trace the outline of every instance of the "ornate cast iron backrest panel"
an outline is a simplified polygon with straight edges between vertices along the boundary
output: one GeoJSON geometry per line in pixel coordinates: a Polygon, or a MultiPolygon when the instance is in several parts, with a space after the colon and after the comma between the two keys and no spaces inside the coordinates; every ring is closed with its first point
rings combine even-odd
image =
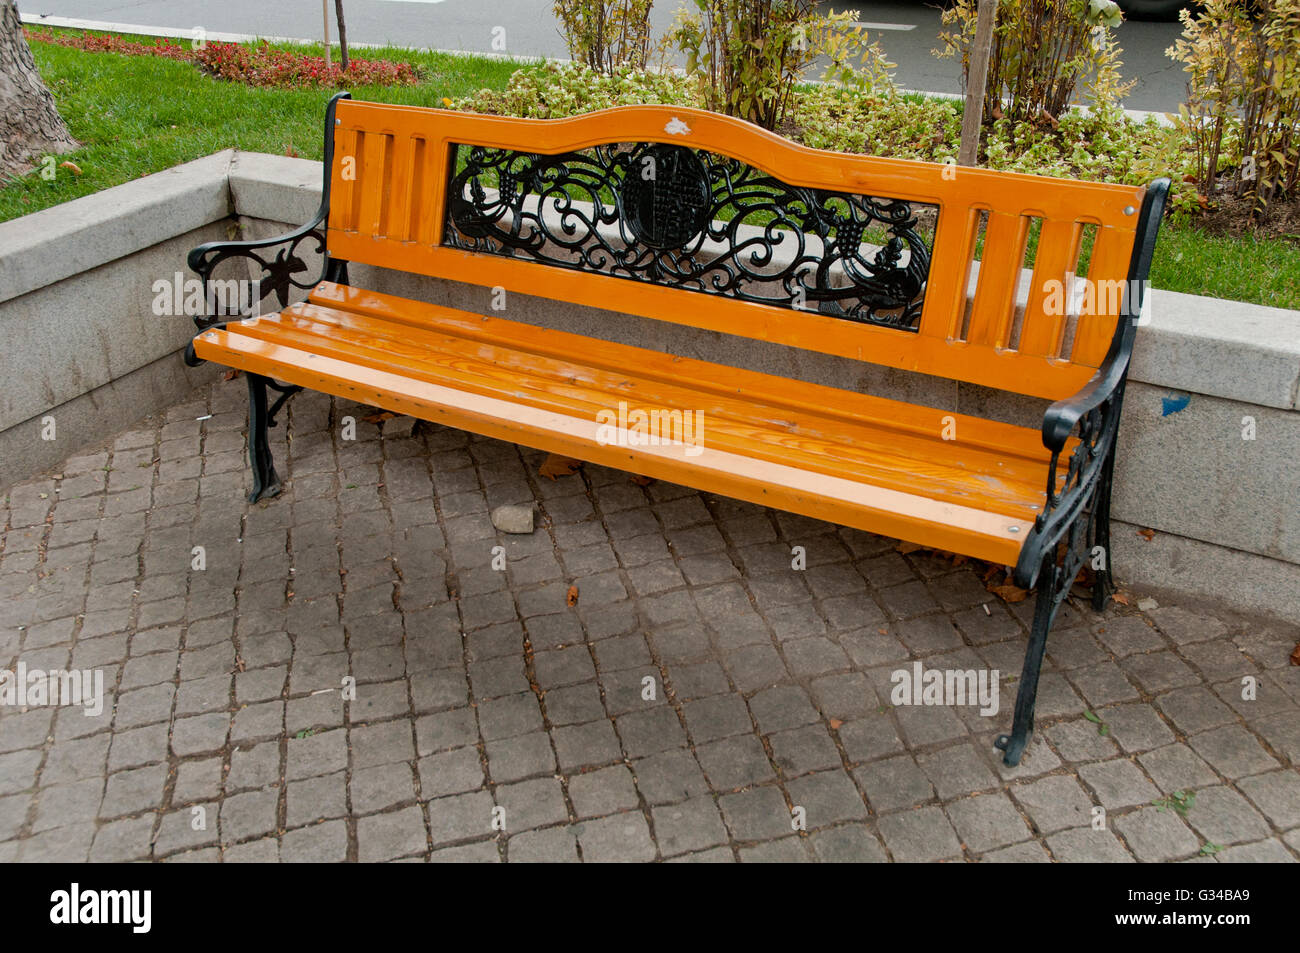
{"type": "Polygon", "coordinates": [[[467,145],[453,146],[443,244],[476,252],[523,258],[552,265],[801,310],[815,310],[834,317],[909,331],[918,330],[937,214],[935,206],[789,185],[734,158],[677,145],[616,143],[554,156],[467,145]]]}

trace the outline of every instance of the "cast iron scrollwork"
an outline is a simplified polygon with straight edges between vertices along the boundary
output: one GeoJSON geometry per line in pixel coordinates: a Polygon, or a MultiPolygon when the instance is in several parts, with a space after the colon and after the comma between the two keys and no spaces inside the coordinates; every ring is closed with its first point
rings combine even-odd
{"type": "Polygon", "coordinates": [[[1109,542],[1100,538],[1106,531],[1104,514],[1108,511],[1114,444],[1118,427],[1123,390],[1122,384],[1080,416],[1073,434],[1076,439],[1062,470],[1063,449],[1053,449],[1048,463],[1045,502],[1033,525],[1033,541],[1037,544],[1023,553],[1020,568],[1022,575],[1027,572],[1034,559],[1055,551],[1060,570],[1053,582],[1054,596],[1063,599],[1095,545],[1109,542]]]}
{"type": "MultiPolygon", "coordinates": [[[[188,264],[203,282],[205,301],[213,301],[215,296],[209,294],[213,271],[218,264],[230,258],[242,258],[252,263],[252,279],[257,281],[261,300],[273,295],[280,308],[287,307],[292,288],[308,292],[321,281],[329,263],[326,253],[326,239],[323,229],[313,223],[286,235],[259,241],[216,242],[201,246],[190,254],[188,264]],[[310,269],[303,254],[322,255],[322,266],[318,269],[310,269]]],[[[195,318],[196,325],[202,330],[234,314],[227,309],[224,313],[209,313],[195,318]]],[[[261,301],[252,304],[260,307],[261,301]]]]}
{"type": "Polygon", "coordinates": [[[475,146],[458,146],[449,188],[445,241],[455,247],[790,308],[814,310],[842,319],[913,331],[918,327],[932,249],[923,233],[932,228],[937,209],[900,200],[793,186],[736,159],[679,145],[615,143],[557,156],[475,146]]]}

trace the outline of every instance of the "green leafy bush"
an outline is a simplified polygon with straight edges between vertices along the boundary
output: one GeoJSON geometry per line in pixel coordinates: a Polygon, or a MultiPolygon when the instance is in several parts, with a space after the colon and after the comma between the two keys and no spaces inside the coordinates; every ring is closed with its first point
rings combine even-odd
{"type": "MultiPolygon", "coordinates": [[[[999,0],[992,44],[983,113],[985,124],[1005,116],[1015,126],[1025,122],[1049,122],[1063,116],[1070,106],[1081,83],[1091,105],[1098,108],[1113,106],[1133,85],[1120,83],[1120,51],[1110,30],[1123,20],[1118,6],[1111,0],[999,0]]],[[[959,0],[942,15],[942,22],[952,30],[939,35],[944,46],[936,55],[961,57],[964,77],[968,77],[970,56],[977,20],[977,0],[959,0]]]]}
{"type": "Polygon", "coordinates": [[[610,73],[601,73],[582,63],[564,64],[549,62],[515,71],[503,91],[485,89],[452,104],[453,108],[483,113],[531,118],[562,118],[621,105],[668,104],[703,107],[698,88],[693,82],[677,74],[619,68],[610,73]]]}
{"type": "Polygon", "coordinates": [[[646,68],[649,53],[650,39],[649,15],[654,0],[555,0],[554,9],[564,30],[570,54],[574,60],[600,72],[610,73],[621,67],[646,68]]]}
{"type": "Polygon", "coordinates": [[[1209,205],[1232,195],[1246,201],[1249,218],[1259,223],[1280,200],[1300,198],[1300,0],[1206,0],[1199,14],[1182,11],[1183,35],[1168,52],[1189,73],[1189,102],[1180,110],[1179,123],[1195,154],[1194,177],[1203,203],[1209,205]]]}
{"type": "Polygon", "coordinates": [[[869,43],[854,23],[855,13],[817,13],[814,0],[695,0],[696,11],[682,8],[666,41],[687,55],[686,72],[697,80],[706,108],[751,121],[767,129],[775,129],[784,121],[796,85],[802,80],[805,70],[820,57],[830,60],[824,78],[869,87],[890,86],[889,64],[877,44],[869,43]]]}
{"type": "MultiPolygon", "coordinates": [[[[1148,118],[1140,122],[1117,109],[1069,112],[1054,124],[1013,123],[1005,117],[993,122],[986,135],[987,165],[1002,170],[1139,185],[1163,174],[1174,177],[1174,203],[1194,204],[1194,191],[1181,181],[1191,165],[1180,130],[1148,118]]],[[[835,84],[802,84],[794,90],[782,132],[795,141],[819,149],[941,162],[956,155],[960,138],[961,105],[958,101],[897,92],[893,87],[861,89],[835,84]]],[[[534,118],[561,118],[620,105],[663,104],[708,108],[699,84],[675,73],[622,69],[608,76],[583,65],[549,63],[517,70],[503,91],[483,91],[452,104],[457,109],[534,118]]]]}

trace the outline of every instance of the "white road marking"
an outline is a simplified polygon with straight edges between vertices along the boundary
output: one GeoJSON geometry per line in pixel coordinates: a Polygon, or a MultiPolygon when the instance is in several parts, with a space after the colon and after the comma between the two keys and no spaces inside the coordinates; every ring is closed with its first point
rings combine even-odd
{"type": "Polygon", "coordinates": [[[853,24],[858,27],[870,30],[897,31],[910,31],[916,29],[916,24],[906,24],[864,21],[857,21],[853,24]]]}
{"type": "MultiPolygon", "coordinates": [[[[195,28],[175,28],[90,20],[49,15],[26,14],[20,12],[21,23],[29,25],[191,40],[195,39],[195,28]]],[[[349,42],[349,49],[404,49],[463,57],[483,57],[516,61],[524,63],[544,62],[571,63],[567,58],[505,53],[489,51],[442,49],[393,43],[349,42]]],[[[310,38],[218,32],[204,33],[204,39],[209,42],[250,43],[264,41],[275,44],[312,45],[321,43],[321,37],[310,38]]],[[[443,0],[389,0],[389,2],[443,2],[443,0]]]]}

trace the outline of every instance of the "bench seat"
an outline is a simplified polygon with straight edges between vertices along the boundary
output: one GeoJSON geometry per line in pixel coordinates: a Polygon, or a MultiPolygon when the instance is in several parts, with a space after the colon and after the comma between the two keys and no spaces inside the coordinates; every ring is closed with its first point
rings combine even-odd
{"type": "Polygon", "coordinates": [[[204,359],[473,432],[723,494],[889,536],[1013,565],[1043,503],[1049,458],[1039,431],[740,369],[325,282],[302,303],[272,314],[208,330],[195,339],[195,354],[204,359]],[[621,402],[629,409],[702,412],[702,447],[680,442],[633,446],[598,436],[598,412],[616,412],[621,402]]]}

